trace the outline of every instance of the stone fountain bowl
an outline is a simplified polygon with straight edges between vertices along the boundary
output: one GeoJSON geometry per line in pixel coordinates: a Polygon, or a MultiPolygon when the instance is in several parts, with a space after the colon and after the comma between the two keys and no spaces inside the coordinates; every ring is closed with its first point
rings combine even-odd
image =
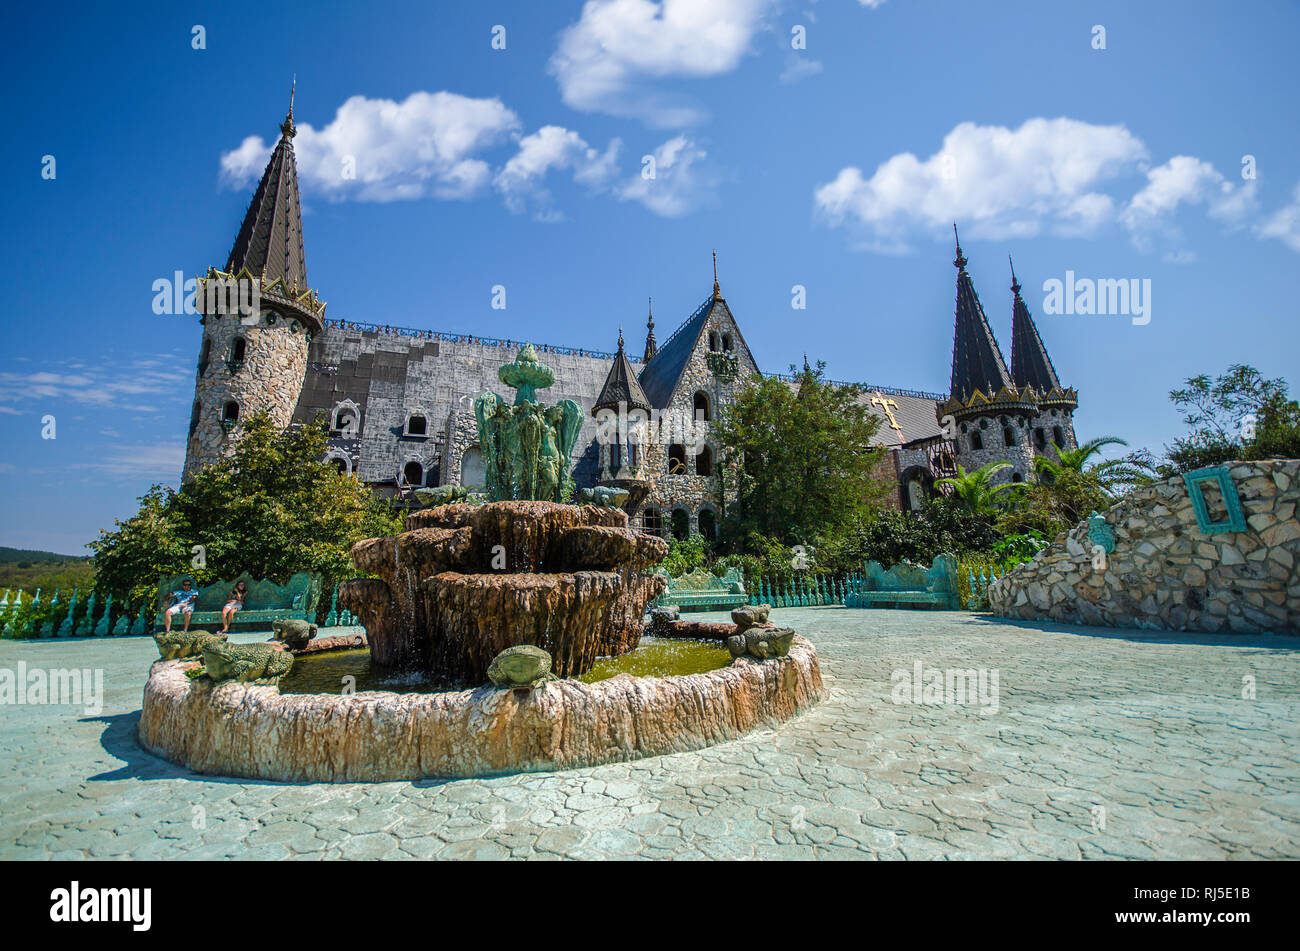
{"type": "Polygon", "coordinates": [[[559,679],[535,688],[503,689],[487,686],[465,691],[428,694],[365,692],[349,695],[280,693],[278,687],[192,681],[185,673],[192,659],[154,662],[144,692],[138,739],[146,750],[197,772],[290,782],[374,782],[467,777],[585,767],[700,749],[738,738],[759,727],[773,727],[816,704],[823,688],[816,651],[808,641],[796,635],[787,657],[760,661],[743,655],[726,667],[704,673],[665,677],[635,677],[625,674],[591,684],[559,679]]]}

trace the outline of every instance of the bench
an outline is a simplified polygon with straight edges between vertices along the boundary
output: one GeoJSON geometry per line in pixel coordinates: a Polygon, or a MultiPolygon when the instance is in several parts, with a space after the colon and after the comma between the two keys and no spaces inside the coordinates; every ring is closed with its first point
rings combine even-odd
{"type": "Polygon", "coordinates": [[[844,602],[847,608],[901,608],[947,610],[960,610],[960,599],[957,582],[957,560],[951,554],[941,554],[936,556],[930,568],[908,561],[887,570],[878,562],[872,560],[866,564],[864,574],[850,579],[849,590],[844,602]]]}
{"type": "MultiPolygon", "coordinates": [[[[248,588],[243,608],[235,616],[232,627],[268,628],[274,620],[297,619],[314,622],[321,591],[320,577],[313,572],[297,572],[282,586],[268,580],[257,580],[245,573],[229,581],[220,581],[204,586],[194,586],[199,594],[190,622],[191,627],[221,623],[221,611],[236,583],[243,580],[248,588]]],[[[159,583],[155,631],[164,628],[163,608],[169,593],[180,589],[182,581],[193,576],[183,574],[163,579],[159,583]]],[[[184,614],[173,617],[173,627],[180,630],[184,625],[184,614]]]]}
{"type": "Polygon", "coordinates": [[[720,578],[703,569],[696,569],[677,578],[670,578],[667,590],[651,606],[675,605],[684,610],[726,610],[748,604],[749,596],[745,589],[742,574],[738,568],[732,567],[720,578]]]}

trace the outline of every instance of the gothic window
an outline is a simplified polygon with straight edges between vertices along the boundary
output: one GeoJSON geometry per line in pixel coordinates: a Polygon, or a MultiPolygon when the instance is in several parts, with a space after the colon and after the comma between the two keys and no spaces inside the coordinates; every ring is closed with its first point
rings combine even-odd
{"type": "Polygon", "coordinates": [[[1044,430],[1040,427],[1036,427],[1034,430],[1034,442],[1037,449],[1041,450],[1046,448],[1046,438],[1044,430]]]}
{"type": "Polygon", "coordinates": [[[228,433],[234,428],[238,421],[239,417],[239,404],[232,400],[225,402],[222,409],[221,425],[224,431],[228,433]]]}
{"type": "Polygon", "coordinates": [[[719,338],[717,332],[713,331],[709,331],[709,350],[715,352],[719,350],[719,338]]]}
{"type": "Polygon", "coordinates": [[[675,443],[669,446],[667,461],[667,470],[668,474],[687,474],[686,457],[685,445],[679,443],[675,443]]]}
{"type": "Polygon", "coordinates": [[[685,541],[689,537],[690,531],[690,515],[685,509],[679,508],[672,511],[672,533],[675,538],[680,541],[685,541]]]}
{"type": "Polygon", "coordinates": [[[728,334],[724,333],[722,336],[722,348],[724,352],[732,352],[732,337],[728,334]]]}
{"type": "Polygon", "coordinates": [[[406,430],[405,434],[411,436],[426,436],[428,427],[427,422],[427,418],[421,414],[413,414],[407,418],[406,430]]]}
{"type": "Polygon", "coordinates": [[[711,419],[710,402],[708,395],[702,391],[698,391],[694,394],[693,403],[695,420],[702,420],[707,422],[711,419]]]}
{"type": "Polygon", "coordinates": [[[963,422],[960,426],[960,432],[965,435],[968,431],[968,424],[963,422]]]}
{"type": "Polygon", "coordinates": [[[201,347],[198,365],[198,373],[200,377],[204,375],[209,364],[211,344],[211,340],[205,334],[201,347]]]}
{"type": "Polygon", "coordinates": [[[189,436],[192,437],[195,433],[197,429],[199,421],[201,409],[200,403],[197,399],[193,405],[192,414],[189,427],[189,436]]]}
{"type": "Polygon", "coordinates": [[[612,470],[617,470],[621,465],[621,446],[617,441],[609,444],[609,465],[612,470]]]}
{"type": "Polygon", "coordinates": [[[971,432],[971,450],[983,450],[983,445],[982,434],[977,430],[971,432]]]}
{"type": "Polygon", "coordinates": [[[1063,431],[1060,426],[1055,426],[1053,429],[1053,438],[1055,445],[1059,448],[1065,446],[1065,441],[1063,431]]]}
{"type": "Polygon", "coordinates": [[[642,514],[642,530],[647,533],[658,536],[662,536],[663,532],[663,521],[661,513],[656,509],[652,507],[647,507],[642,514]]]}
{"type": "Polygon", "coordinates": [[[1017,444],[1017,440],[1014,429],[1010,426],[1005,426],[1003,432],[1004,442],[1007,447],[1011,447],[1017,444]]]}
{"type": "Polygon", "coordinates": [[[701,509],[698,515],[699,533],[711,542],[716,540],[716,519],[713,511],[709,509],[701,509]]]}
{"type": "Polygon", "coordinates": [[[697,456],[696,461],[696,474],[702,476],[712,476],[713,456],[711,448],[707,445],[704,445],[697,456]]]}
{"type": "Polygon", "coordinates": [[[351,405],[346,403],[338,406],[334,409],[332,429],[337,432],[351,435],[356,433],[359,421],[356,409],[351,405]]]}
{"type": "Polygon", "coordinates": [[[424,474],[422,465],[417,461],[412,460],[407,462],[404,466],[402,472],[403,479],[406,484],[413,486],[419,486],[423,485],[424,474]]]}

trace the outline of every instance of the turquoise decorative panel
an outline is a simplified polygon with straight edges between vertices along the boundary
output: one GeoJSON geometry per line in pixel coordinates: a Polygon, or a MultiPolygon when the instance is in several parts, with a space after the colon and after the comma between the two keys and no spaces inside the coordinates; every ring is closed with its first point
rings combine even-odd
{"type": "Polygon", "coordinates": [[[1236,489],[1227,468],[1222,466],[1203,469],[1182,475],[1189,494],[1200,531],[1204,534],[1212,534],[1244,531],[1247,526],[1236,489]],[[1211,521],[1202,487],[1203,482],[1215,482],[1225,503],[1228,518],[1223,521],[1211,521]]]}

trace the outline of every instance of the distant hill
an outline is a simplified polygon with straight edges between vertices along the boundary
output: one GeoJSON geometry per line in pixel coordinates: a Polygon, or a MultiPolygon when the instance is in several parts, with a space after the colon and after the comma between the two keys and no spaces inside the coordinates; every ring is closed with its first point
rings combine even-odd
{"type": "Polygon", "coordinates": [[[43,551],[24,550],[0,546],[0,593],[6,588],[23,590],[32,595],[39,586],[47,594],[52,594],[55,588],[70,591],[74,586],[85,590],[93,583],[94,571],[90,556],[73,556],[43,551]]]}

